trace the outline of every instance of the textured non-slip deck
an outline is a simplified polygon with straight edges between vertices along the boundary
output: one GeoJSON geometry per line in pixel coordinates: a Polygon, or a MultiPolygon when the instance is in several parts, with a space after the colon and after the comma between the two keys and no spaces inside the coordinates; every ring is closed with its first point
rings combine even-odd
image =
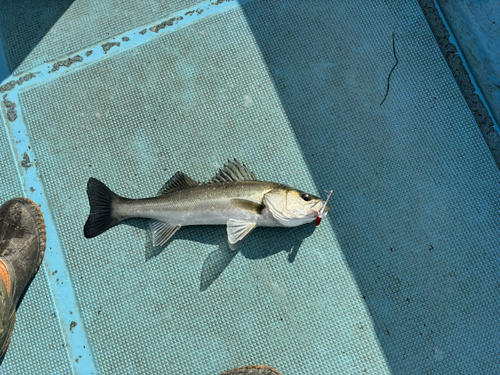
{"type": "MultiPolygon", "coordinates": [[[[18,74],[0,85],[2,114],[0,134],[0,197],[2,202],[14,195],[24,195],[42,205],[48,231],[47,256],[20,308],[10,348],[0,368],[0,373],[219,374],[231,368],[262,364],[276,368],[282,374],[480,374],[500,372],[498,342],[500,338],[498,252],[500,245],[500,174],[433,37],[416,1],[179,1],[156,7],[155,2],[73,1],[46,18],[44,36],[33,35],[31,52],[6,48],[9,64],[18,74]],[[261,179],[281,182],[324,197],[333,188],[331,211],[316,230],[312,224],[295,229],[256,229],[234,255],[227,248],[225,227],[182,228],[164,248],[153,248],[146,221],[132,220],[88,241],[82,234],[89,210],[85,188],[89,176],[98,178],[119,194],[135,198],[152,196],[177,170],[201,181],[212,178],[225,161],[234,157],[243,162],[261,179]]],[[[5,44],[16,34],[1,29],[5,44]]],[[[47,0],[44,12],[55,4],[47,0]]]]}

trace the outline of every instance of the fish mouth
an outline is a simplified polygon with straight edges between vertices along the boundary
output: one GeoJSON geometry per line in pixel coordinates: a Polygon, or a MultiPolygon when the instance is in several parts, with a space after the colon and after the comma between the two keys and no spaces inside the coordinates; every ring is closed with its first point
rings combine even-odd
{"type": "Polygon", "coordinates": [[[330,207],[324,202],[318,202],[313,209],[313,210],[317,217],[323,217],[327,215],[330,210],[330,207]]]}

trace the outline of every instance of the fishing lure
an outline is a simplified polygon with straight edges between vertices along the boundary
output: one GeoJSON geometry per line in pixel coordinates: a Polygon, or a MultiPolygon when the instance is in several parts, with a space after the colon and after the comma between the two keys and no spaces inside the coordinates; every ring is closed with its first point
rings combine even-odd
{"type": "Polygon", "coordinates": [[[333,192],[333,190],[330,190],[327,198],[322,208],[319,212],[317,217],[315,221],[315,226],[318,227],[320,223],[322,218],[324,215],[325,209],[327,206],[327,204],[330,199],[333,192]]]}

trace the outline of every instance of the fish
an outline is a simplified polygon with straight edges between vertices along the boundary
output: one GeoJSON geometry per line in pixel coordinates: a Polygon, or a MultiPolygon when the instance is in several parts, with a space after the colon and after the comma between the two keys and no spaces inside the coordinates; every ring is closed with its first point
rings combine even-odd
{"type": "Polygon", "coordinates": [[[156,197],[137,199],[129,199],[118,195],[96,178],[89,178],[87,185],[87,192],[90,208],[90,212],[84,227],[84,237],[93,239],[127,218],[148,218],[154,246],[163,246],[182,226],[201,225],[226,225],[229,248],[235,251],[243,240],[257,227],[295,227],[314,221],[319,217],[324,217],[330,209],[325,201],[316,196],[280,183],[261,181],[243,164],[235,159],[226,163],[210,181],[201,183],[179,171],[164,184],[156,197]]]}

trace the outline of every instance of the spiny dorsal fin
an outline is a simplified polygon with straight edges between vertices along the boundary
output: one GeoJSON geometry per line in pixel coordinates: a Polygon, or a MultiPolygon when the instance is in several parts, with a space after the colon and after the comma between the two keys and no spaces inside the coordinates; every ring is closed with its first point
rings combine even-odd
{"type": "Polygon", "coordinates": [[[248,181],[257,180],[256,176],[247,168],[245,164],[240,164],[235,158],[233,162],[229,160],[224,166],[216,175],[213,179],[208,182],[213,183],[230,182],[239,181],[248,181]]]}
{"type": "Polygon", "coordinates": [[[196,186],[200,184],[182,172],[177,172],[174,176],[169,179],[163,186],[158,193],[159,196],[167,194],[173,191],[180,190],[187,187],[196,186]]]}

